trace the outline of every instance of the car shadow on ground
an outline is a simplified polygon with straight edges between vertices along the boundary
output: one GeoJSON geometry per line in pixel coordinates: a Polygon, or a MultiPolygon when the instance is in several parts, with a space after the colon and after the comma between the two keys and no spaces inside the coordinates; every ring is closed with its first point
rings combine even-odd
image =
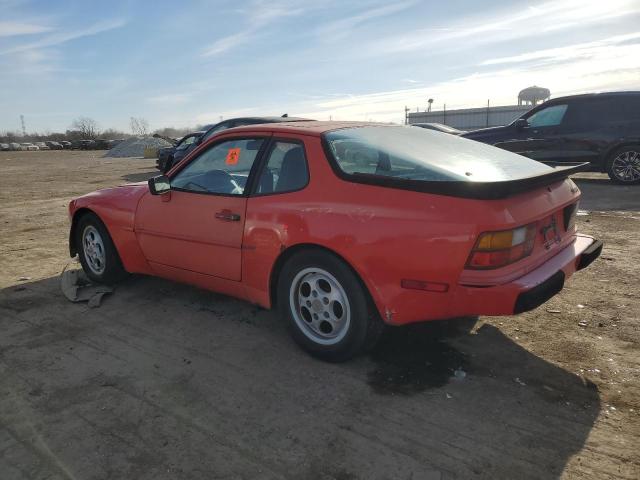
{"type": "Polygon", "coordinates": [[[292,343],[276,314],[227,297],[151,277],[132,276],[96,309],[68,302],[62,295],[57,277],[0,290],[0,418],[3,446],[0,468],[10,478],[35,478],[41,475],[84,478],[191,478],[198,477],[375,479],[380,478],[559,478],[568,460],[582,449],[601,408],[595,385],[525,350],[493,326],[485,324],[473,334],[450,336],[440,323],[390,329],[372,354],[344,364],[327,364],[309,357],[292,343]]]}

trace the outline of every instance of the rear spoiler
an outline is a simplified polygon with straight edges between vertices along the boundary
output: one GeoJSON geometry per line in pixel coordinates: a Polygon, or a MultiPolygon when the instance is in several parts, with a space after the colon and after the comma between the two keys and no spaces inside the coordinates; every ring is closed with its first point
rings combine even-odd
{"type": "Polygon", "coordinates": [[[349,180],[354,182],[402,189],[419,192],[465,198],[488,200],[502,199],[561,181],[576,173],[589,170],[590,163],[565,163],[556,165],[548,163],[553,169],[549,173],[511,180],[492,182],[451,181],[423,181],[380,176],[376,175],[357,173],[345,175],[349,180]]]}

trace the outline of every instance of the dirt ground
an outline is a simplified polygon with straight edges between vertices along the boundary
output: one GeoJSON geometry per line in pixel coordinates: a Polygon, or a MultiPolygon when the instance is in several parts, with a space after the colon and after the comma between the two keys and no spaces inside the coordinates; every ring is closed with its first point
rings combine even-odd
{"type": "Polygon", "coordinates": [[[579,229],[606,242],[601,259],[573,277],[561,294],[536,310],[516,317],[482,318],[472,334],[455,335],[438,323],[391,330],[372,354],[343,365],[326,364],[312,359],[294,345],[275,314],[230,298],[158,279],[133,275],[96,309],[68,302],[60,291],[58,274],[69,262],[67,204],[71,197],[102,187],[146,179],[155,173],[152,160],[100,158],[103,152],[1,152],[0,157],[0,479],[208,479],[216,478],[363,479],[635,479],[640,478],[640,325],[640,188],[614,186],[601,174],[587,174],[576,180],[584,193],[582,207],[590,213],[579,217],[579,229]]]}

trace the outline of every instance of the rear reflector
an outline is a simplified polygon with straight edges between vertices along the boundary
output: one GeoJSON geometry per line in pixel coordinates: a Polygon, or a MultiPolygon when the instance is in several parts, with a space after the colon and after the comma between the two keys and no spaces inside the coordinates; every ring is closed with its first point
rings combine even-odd
{"type": "Polygon", "coordinates": [[[570,231],[574,226],[578,208],[578,202],[568,206],[563,209],[563,218],[565,231],[570,231]]]}
{"type": "Polygon", "coordinates": [[[449,285],[445,283],[432,282],[420,281],[421,280],[401,279],[401,287],[407,289],[421,290],[435,292],[439,292],[443,293],[448,291],[449,285]]]}

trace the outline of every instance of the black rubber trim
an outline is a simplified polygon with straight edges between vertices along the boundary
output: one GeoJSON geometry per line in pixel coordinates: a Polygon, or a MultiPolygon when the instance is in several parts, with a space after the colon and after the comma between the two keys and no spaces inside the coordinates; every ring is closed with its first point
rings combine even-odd
{"type": "Polygon", "coordinates": [[[560,270],[543,282],[535,287],[519,295],[516,301],[514,309],[514,314],[522,313],[536,308],[544,303],[561,291],[564,285],[565,277],[564,271],[560,270]]]}
{"type": "Polygon", "coordinates": [[[603,242],[599,240],[595,240],[581,255],[579,261],[577,265],[576,270],[580,270],[587,267],[595,260],[599,257],[602,251],[603,247],[603,242]]]}
{"type": "Polygon", "coordinates": [[[322,144],[325,155],[333,171],[339,178],[351,182],[412,191],[456,197],[487,200],[502,199],[541,187],[549,185],[567,178],[573,174],[584,171],[589,171],[590,163],[568,163],[561,167],[555,167],[553,171],[545,174],[505,181],[487,182],[455,181],[428,181],[404,179],[371,174],[348,174],[341,169],[333,155],[326,137],[322,134],[322,144]]]}

